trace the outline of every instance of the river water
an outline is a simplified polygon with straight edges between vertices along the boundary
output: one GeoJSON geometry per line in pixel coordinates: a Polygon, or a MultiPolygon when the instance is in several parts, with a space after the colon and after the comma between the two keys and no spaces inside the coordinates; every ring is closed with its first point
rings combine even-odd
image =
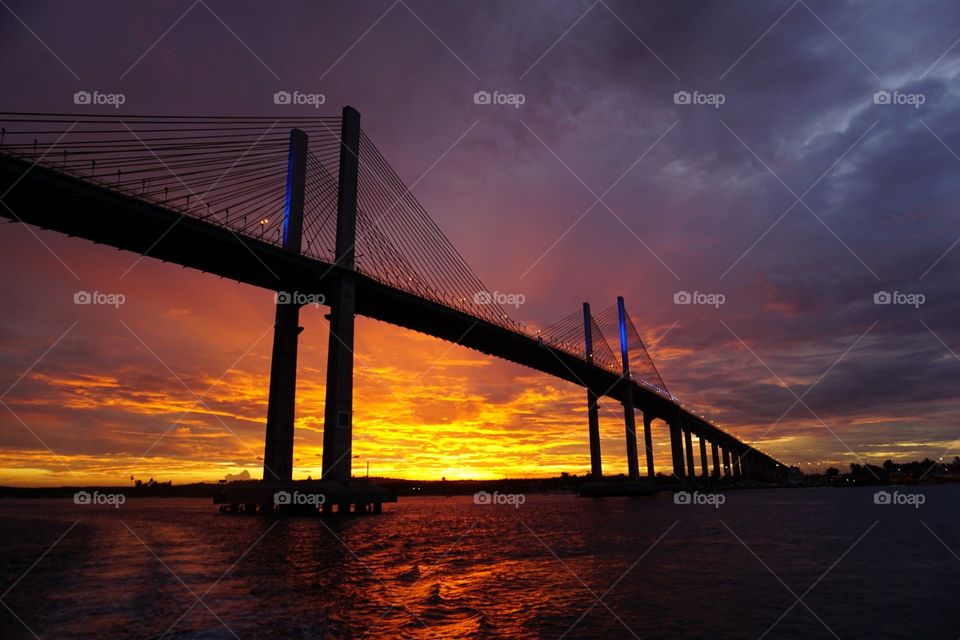
{"type": "Polygon", "coordinates": [[[471,496],[404,498],[381,515],[331,519],[268,519],[220,514],[206,499],[131,499],[121,506],[78,506],[69,500],[0,500],[0,605],[0,638],[45,638],[677,638],[957,638],[960,634],[960,487],[886,488],[893,504],[874,504],[875,488],[730,490],[721,499],[699,496],[688,504],[676,504],[671,493],[637,499],[584,499],[566,495],[527,495],[522,504],[475,504],[471,496]],[[910,492],[921,492],[923,504],[904,501],[910,492]]]}

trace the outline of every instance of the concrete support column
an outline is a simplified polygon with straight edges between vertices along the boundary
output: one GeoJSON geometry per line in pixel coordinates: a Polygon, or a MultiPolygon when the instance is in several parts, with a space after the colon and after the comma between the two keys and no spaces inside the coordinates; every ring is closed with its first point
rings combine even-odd
{"type": "Polygon", "coordinates": [[[754,475],[752,470],[753,456],[753,452],[752,448],[748,448],[742,453],[741,460],[741,471],[744,477],[751,477],[754,475]]]}
{"type": "Polygon", "coordinates": [[[718,444],[715,442],[711,442],[712,455],[713,465],[713,473],[714,477],[718,479],[721,477],[720,460],[718,444]]]}
{"type": "Polygon", "coordinates": [[[706,440],[702,434],[699,438],[700,457],[702,476],[702,480],[705,485],[709,484],[709,471],[707,457],[706,440]]]}
{"type": "Polygon", "coordinates": [[[688,481],[692,484],[696,482],[696,473],[694,465],[694,456],[692,444],[692,435],[690,429],[684,429],[684,437],[686,456],[686,467],[688,481]]]}
{"type": "Polygon", "coordinates": [[[723,473],[724,477],[729,477],[731,474],[731,461],[730,450],[726,445],[722,447],[723,463],[723,473]]]}
{"type": "Polygon", "coordinates": [[[684,479],[684,472],[683,451],[682,436],[680,427],[679,416],[672,421],[668,422],[671,442],[671,448],[673,467],[673,474],[676,480],[681,481],[684,479]]]}
{"type": "Polygon", "coordinates": [[[645,411],[642,415],[644,431],[644,437],[647,471],[647,475],[650,480],[655,479],[654,459],[652,442],[651,423],[653,418],[651,414],[645,411]]]}
{"type": "MultiPolygon", "coordinates": [[[[302,329],[299,325],[299,308],[290,292],[279,291],[276,297],[275,321],[271,363],[263,464],[263,480],[290,481],[292,477],[298,338],[302,329]]],[[[294,129],[290,132],[286,194],[286,203],[283,226],[283,248],[298,255],[301,251],[308,137],[302,130],[294,129]]]]}
{"type": "MultiPolygon", "coordinates": [[[[591,465],[591,475],[593,479],[598,480],[602,478],[602,464],[600,444],[598,409],[598,397],[588,386],[587,391],[588,429],[591,465]]],[[[589,303],[583,303],[584,327],[585,343],[588,362],[592,364],[593,360],[592,321],[589,303]]]]}
{"type": "Polygon", "coordinates": [[[602,478],[602,464],[598,410],[598,398],[592,390],[588,389],[587,394],[588,422],[588,428],[591,466],[591,475],[593,479],[598,480],[602,478]]]}
{"type": "Polygon", "coordinates": [[[629,379],[626,379],[628,385],[624,400],[625,431],[627,451],[628,470],[630,479],[635,480],[639,479],[639,467],[637,445],[635,419],[635,411],[633,403],[632,389],[629,385],[629,379]]]}
{"type": "Polygon", "coordinates": [[[336,280],[330,305],[330,332],[328,352],[322,479],[347,482],[351,478],[353,361],[355,306],[355,253],[359,141],[360,135],[360,114],[350,106],[343,108],[341,132],[336,240],[335,247],[336,280]]]}
{"type": "Polygon", "coordinates": [[[731,467],[733,478],[740,479],[742,476],[740,462],[741,460],[739,450],[735,449],[732,453],[731,460],[732,465],[731,467]]]}

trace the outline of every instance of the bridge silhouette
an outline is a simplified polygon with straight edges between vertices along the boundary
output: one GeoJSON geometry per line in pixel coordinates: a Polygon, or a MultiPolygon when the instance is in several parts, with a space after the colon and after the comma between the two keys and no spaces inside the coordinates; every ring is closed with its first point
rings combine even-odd
{"type": "Polygon", "coordinates": [[[787,467],[696,413],[668,391],[622,299],[594,315],[587,303],[556,322],[535,330],[511,318],[452,245],[361,128],[359,112],[346,106],[340,117],[283,118],[134,116],[20,113],[0,113],[0,214],[12,221],[34,225],[277,292],[263,468],[263,480],[292,480],[299,313],[301,305],[321,300],[331,308],[321,475],[325,481],[348,482],[352,472],[354,323],[356,314],[417,331],[566,380],[586,389],[591,476],[602,478],[598,409],[598,398],[609,397],[622,403],[629,479],[641,479],[635,412],[640,411],[647,478],[655,477],[651,422],[658,419],[669,425],[673,477],[691,485],[723,478],[782,479],[787,467]]]}

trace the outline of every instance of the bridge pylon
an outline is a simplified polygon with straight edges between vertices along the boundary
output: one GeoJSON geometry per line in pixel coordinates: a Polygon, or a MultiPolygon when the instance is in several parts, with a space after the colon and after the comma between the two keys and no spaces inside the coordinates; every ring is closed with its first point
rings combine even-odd
{"type": "Polygon", "coordinates": [[[322,479],[346,482],[351,478],[352,454],[352,419],[355,305],[355,259],[358,177],[359,171],[360,115],[352,106],[343,107],[340,143],[335,253],[335,282],[330,302],[330,328],[328,348],[322,463],[322,479]]]}
{"type": "MultiPolygon", "coordinates": [[[[299,325],[299,306],[289,292],[277,291],[265,440],[263,467],[263,480],[290,481],[292,477],[298,338],[302,329],[299,325]]],[[[283,225],[283,246],[286,250],[297,254],[301,253],[305,191],[308,136],[303,130],[292,129],[290,133],[286,193],[286,202],[283,225]]]]}
{"type": "MultiPolygon", "coordinates": [[[[598,480],[602,479],[602,465],[600,443],[598,407],[598,396],[588,385],[587,390],[587,402],[590,456],[591,462],[591,475],[593,479],[598,480]]],[[[586,358],[590,365],[594,363],[592,327],[592,319],[589,303],[583,302],[584,331],[586,358]]]]}
{"type": "Polygon", "coordinates": [[[634,480],[639,479],[639,470],[633,392],[630,382],[630,372],[624,297],[617,297],[623,381],[625,388],[623,404],[625,421],[625,432],[629,479],[634,480]]]}

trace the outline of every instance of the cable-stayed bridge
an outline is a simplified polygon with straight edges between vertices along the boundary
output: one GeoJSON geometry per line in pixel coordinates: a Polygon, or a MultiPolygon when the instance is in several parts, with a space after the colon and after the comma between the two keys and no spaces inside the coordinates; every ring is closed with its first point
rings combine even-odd
{"type": "Polygon", "coordinates": [[[360,113],[346,106],[341,117],[288,118],[139,116],[0,113],[0,213],[8,219],[64,233],[278,292],[265,443],[264,478],[285,481],[292,477],[295,390],[300,306],[321,296],[331,309],[324,428],[323,479],[344,482],[351,478],[354,318],[362,315],[430,335],[555,376],[586,388],[592,475],[602,477],[597,410],[598,397],[611,397],[623,404],[629,477],[640,479],[638,439],[646,461],[646,476],[655,476],[650,423],[658,418],[670,425],[672,473],[679,481],[696,482],[718,477],[780,479],[787,469],[778,461],[698,415],[669,393],[622,300],[594,315],[588,304],[538,331],[514,321],[451,244],[360,127],[360,113]],[[635,412],[642,414],[642,429],[635,428],[635,412]]]}

